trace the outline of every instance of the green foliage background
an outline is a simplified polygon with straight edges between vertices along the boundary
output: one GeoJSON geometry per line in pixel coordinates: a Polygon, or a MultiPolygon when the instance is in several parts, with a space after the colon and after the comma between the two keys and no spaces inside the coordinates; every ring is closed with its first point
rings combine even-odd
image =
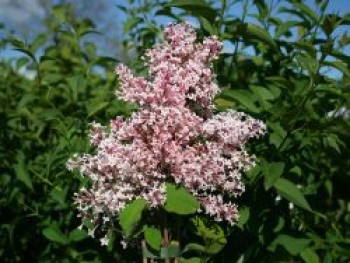
{"type": "MultiPolygon", "coordinates": [[[[139,58],[145,50],[158,41],[161,29],[157,24],[159,16],[166,16],[178,21],[193,19],[199,23],[198,33],[200,37],[216,34],[224,41],[232,45],[232,51],[224,52],[215,66],[219,84],[226,89],[215,99],[219,110],[231,108],[241,110],[267,122],[268,132],[264,139],[250,144],[248,149],[259,157],[258,165],[245,176],[246,192],[238,201],[241,209],[240,222],[227,237],[227,245],[210,262],[300,262],[313,263],[350,262],[350,204],[348,190],[350,186],[350,117],[341,114],[344,108],[350,109],[350,56],[343,50],[350,42],[347,34],[339,34],[338,27],[346,30],[350,22],[350,14],[343,16],[328,13],[328,1],[316,0],[317,11],[299,1],[202,1],[176,0],[165,2],[145,1],[133,10],[118,6],[128,17],[124,25],[124,46],[130,57],[129,63],[137,73],[143,74],[145,69],[139,58]],[[243,11],[238,18],[229,14],[226,8],[243,3],[243,11]],[[335,69],[341,77],[333,78],[335,69]]],[[[53,7],[51,17],[47,22],[47,31],[28,43],[8,33],[0,42],[0,48],[11,47],[23,54],[12,60],[0,60],[0,262],[138,262],[140,255],[129,250],[123,251],[117,239],[106,248],[77,228],[79,224],[72,200],[73,194],[83,184],[81,176],[66,171],[65,161],[75,153],[91,150],[87,140],[88,123],[94,120],[104,123],[116,115],[129,115],[134,107],[113,97],[117,82],[113,69],[118,61],[112,58],[99,56],[94,43],[85,40],[85,35],[96,34],[92,21],[79,19],[72,15],[72,5],[53,7]],[[23,77],[23,68],[35,71],[34,78],[23,77]]],[[[186,241],[194,239],[188,234],[186,241]]]]}

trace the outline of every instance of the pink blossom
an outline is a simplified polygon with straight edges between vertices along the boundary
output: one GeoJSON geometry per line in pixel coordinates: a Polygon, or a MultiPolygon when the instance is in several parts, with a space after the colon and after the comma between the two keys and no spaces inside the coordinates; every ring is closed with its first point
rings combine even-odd
{"type": "MultiPolygon", "coordinates": [[[[165,182],[173,181],[183,186],[195,196],[201,204],[203,211],[218,221],[224,220],[234,225],[238,217],[238,209],[231,201],[244,192],[244,186],[241,180],[242,173],[254,165],[254,157],[247,153],[244,146],[250,139],[260,137],[265,131],[265,124],[245,114],[233,110],[215,115],[213,99],[219,91],[212,68],[212,61],[218,57],[223,44],[215,37],[207,38],[201,43],[196,43],[196,32],[189,23],[169,24],[164,33],[164,42],[147,51],[145,61],[149,69],[149,78],[135,77],[125,65],[118,66],[116,70],[121,86],[117,93],[118,97],[130,102],[137,103],[142,107],[128,119],[118,117],[110,122],[110,131],[96,122],[91,125],[90,142],[97,147],[95,154],[84,154],[68,161],[67,166],[71,169],[78,169],[82,175],[91,179],[91,187],[80,191],[77,195],[76,202],[82,217],[89,217],[97,220],[101,214],[116,215],[132,200],[140,196],[148,202],[150,209],[163,205],[166,200],[165,182]]],[[[102,244],[107,244],[107,239],[101,239],[102,244]]],[[[105,224],[110,222],[106,219],[105,224]]]]}

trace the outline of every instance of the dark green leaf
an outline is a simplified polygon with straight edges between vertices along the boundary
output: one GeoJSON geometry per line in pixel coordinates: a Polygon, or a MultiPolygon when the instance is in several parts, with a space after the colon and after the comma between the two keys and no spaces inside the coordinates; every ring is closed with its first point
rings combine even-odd
{"type": "Polygon", "coordinates": [[[52,224],[48,227],[43,230],[43,234],[46,238],[50,240],[61,244],[66,245],[69,243],[69,239],[64,235],[60,229],[56,223],[52,224]]]}
{"type": "Polygon", "coordinates": [[[33,186],[31,177],[28,171],[27,165],[25,161],[25,156],[22,151],[17,154],[17,162],[14,166],[14,170],[17,178],[18,179],[23,182],[26,186],[32,190],[33,190],[33,186]]]}
{"type": "Polygon", "coordinates": [[[64,205],[66,204],[65,201],[68,189],[68,187],[66,187],[63,189],[58,187],[54,187],[51,192],[50,194],[52,199],[59,203],[59,204],[64,205]]]}
{"type": "Polygon", "coordinates": [[[279,245],[283,246],[291,255],[297,255],[302,252],[305,248],[307,248],[311,241],[310,239],[300,238],[295,237],[287,235],[281,234],[275,239],[269,247],[269,251],[270,250],[274,252],[278,244],[279,245]]]}
{"type": "Polygon", "coordinates": [[[244,226],[249,219],[250,213],[250,211],[248,207],[244,207],[239,210],[239,218],[237,224],[237,226],[241,228],[242,230],[244,226]]]}
{"type": "Polygon", "coordinates": [[[306,210],[311,211],[311,208],[308,203],[304,196],[294,183],[288,180],[283,178],[278,178],[275,182],[273,186],[281,196],[285,198],[293,203],[306,210]]]}
{"type": "Polygon", "coordinates": [[[25,48],[15,48],[14,50],[18,51],[19,52],[23,53],[30,57],[33,61],[36,61],[35,55],[29,50],[25,48]]]}
{"type": "Polygon", "coordinates": [[[268,189],[279,179],[283,172],[284,168],[284,163],[280,162],[274,162],[270,163],[266,163],[263,167],[263,169],[265,177],[265,188],[268,189]]]}
{"type": "Polygon", "coordinates": [[[77,242],[83,240],[88,237],[87,233],[84,230],[76,229],[71,232],[70,232],[69,236],[69,240],[75,242],[77,242]]]}

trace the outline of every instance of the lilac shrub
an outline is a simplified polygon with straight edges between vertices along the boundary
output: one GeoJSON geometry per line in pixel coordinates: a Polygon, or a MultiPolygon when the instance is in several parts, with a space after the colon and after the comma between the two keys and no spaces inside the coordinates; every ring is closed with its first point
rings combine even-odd
{"type": "MultiPolygon", "coordinates": [[[[122,88],[115,93],[119,98],[140,105],[140,109],[129,118],[118,117],[112,120],[108,128],[96,123],[91,124],[90,142],[96,147],[96,153],[77,156],[68,161],[68,169],[78,169],[83,176],[91,179],[91,186],[80,190],[75,199],[81,218],[109,227],[127,204],[138,198],[146,200],[149,210],[163,206],[167,199],[166,182],[180,185],[191,193],[201,205],[199,212],[209,214],[215,221],[225,221],[233,225],[237,220],[238,216],[237,206],[230,201],[244,193],[244,186],[240,175],[254,165],[254,156],[248,154],[244,146],[249,139],[261,136],[265,131],[265,124],[243,113],[231,111],[215,114],[214,96],[219,92],[212,66],[212,61],[217,58],[223,45],[215,36],[207,38],[201,43],[196,43],[197,36],[193,27],[189,23],[169,24],[164,33],[164,42],[148,51],[143,59],[148,67],[149,78],[135,77],[125,65],[118,66],[116,70],[122,88]]],[[[100,241],[106,245],[106,236],[100,241]]]]}

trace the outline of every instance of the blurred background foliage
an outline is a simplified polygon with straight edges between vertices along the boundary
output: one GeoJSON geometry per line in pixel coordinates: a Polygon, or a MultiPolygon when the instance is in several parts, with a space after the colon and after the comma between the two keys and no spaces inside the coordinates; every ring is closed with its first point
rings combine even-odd
{"type": "MultiPolygon", "coordinates": [[[[350,260],[350,110],[350,64],[348,27],[350,23],[350,14],[330,11],[335,0],[298,1],[294,0],[225,0],[217,1],[183,0],[164,1],[152,0],[128,1],[116,5],[125,18],[122,27],[115,31],[120,36],[101,34],[88,13],[77,12],[84,9],[84,1],[43,1],[39,3],[46,8],[45,22],[40,23],[41,29],[27,35],[0,25],[0,123],[0,262],[139,262],[140,255],[130,250],[123,251],[117,239],[106,248],[77,228],[80,223],[73,205],[73,194],[81,184],[81,176],[67,172],[65,161],[75,153],[91,150],[87,140],[88,123],[94,120],[107,124],[109,119],[117,115],[129,115],[134,108],[113,96],[118,84],[114,72],[115,64],[125,62],[141,75],[145,73],[144,65],[139,58],[145,50],[160,40],[160,33],[167,21],[189,21],[197,26],[200,38],[216,33],[224,43],[224,51],[215,65],[217,80],[224,91],[215,99],[219,111],[231,108],[243,111],[267,122],[268,133],[263,140],[251,143],[248,150],[258,155],[258,165],[245,176],[246,192],[238,201],[241,209],[240,221],[227,237],[227,244],[210,262],[269,262],[344,263],[350,260]]],[[[113,25],[104,18],[102,5],[101,9],[88,9],[109,25],[113,25]]]]}

